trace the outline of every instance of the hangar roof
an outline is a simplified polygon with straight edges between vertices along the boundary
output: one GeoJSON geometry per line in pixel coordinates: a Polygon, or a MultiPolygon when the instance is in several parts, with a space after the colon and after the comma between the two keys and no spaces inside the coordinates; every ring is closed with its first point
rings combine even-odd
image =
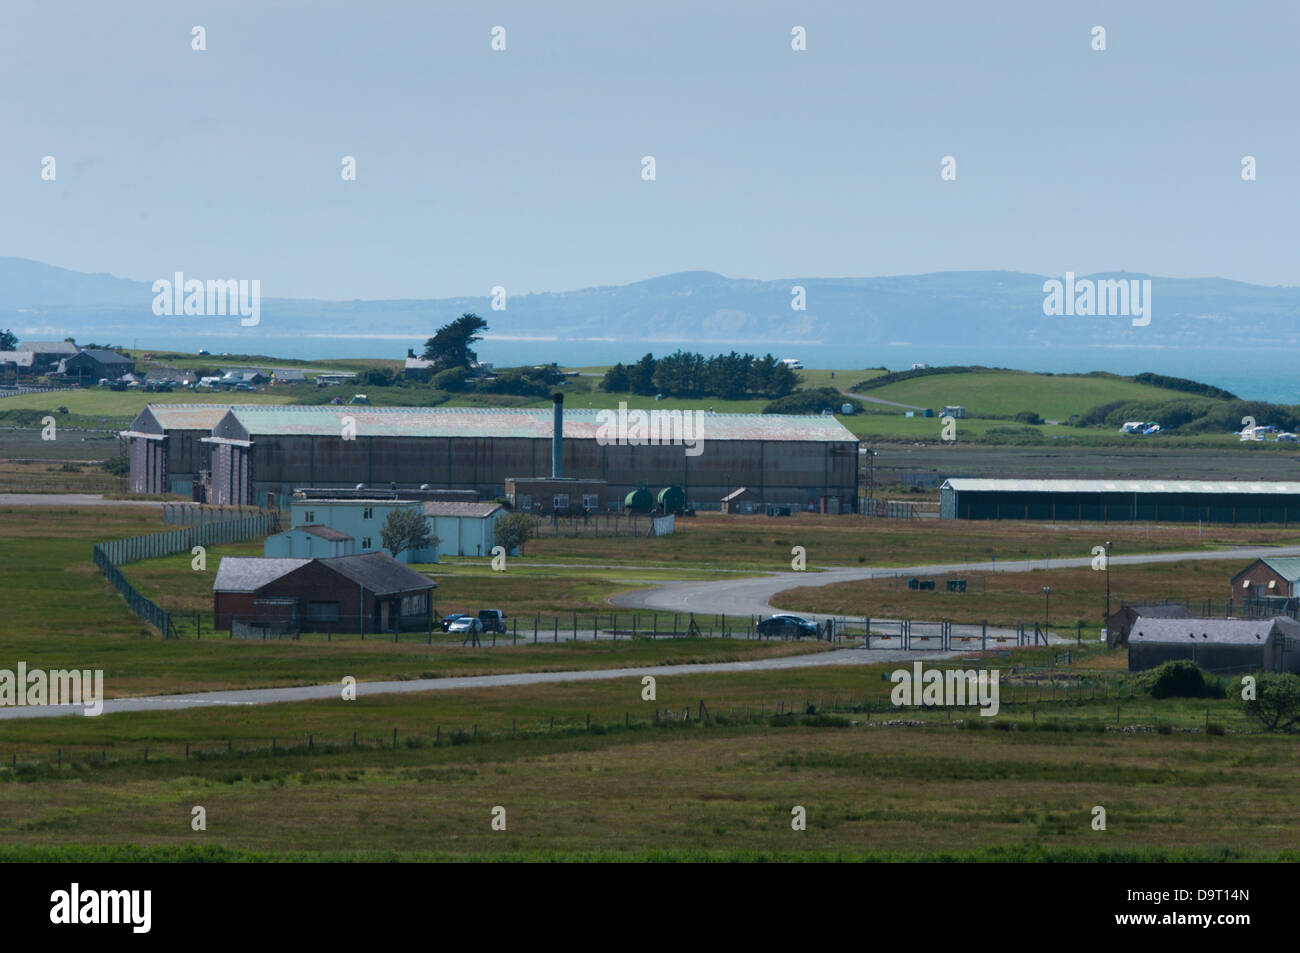
{"type": "Polygon", "coordinates": [[[1287,617],[1253,619],[1210,619],[1200,618],[1178,619],[1139,619],[1134,625],[1129,637],[1130,645],[1143,643],[1162,644],[1263,644],[1273,633],[1295,638],[1300,632],[1300,623],[1287,617]]]}
{"type": "Polygon", "coordinates": [[[1070,493],[1182,493],[1208,494],[1300,494],[1300,482],[1270,481],[1131,480],[1037,480],[950,478],[941,487],[963,492],[1070,493]]]}
{"type": "MultiPolygon", "coordinates": [[[[249,435],[300,435],[339,436],[343,417],[353,418],[358,436],[427,437],[483,437],[549,439],[552,432],[552,408],[412,407],[385,407],[361,405],[153,405],[146,408],[165,429],[212,429],[227,411],[249,435]]],[[[831,415],[705,414],[692,423],[688,436],[705,440],[755,440],[803,442],[857,442],[857,438],[831,415]]],[[[604,418],[597,409],[566,409],[564,413],[564,437],[571,439],[595,439],[599,427],[612,417],[617,421],[617,411],[607,411],[604,418]]],[[[673,411],[656,410],[660,415],[673,411]]]]}

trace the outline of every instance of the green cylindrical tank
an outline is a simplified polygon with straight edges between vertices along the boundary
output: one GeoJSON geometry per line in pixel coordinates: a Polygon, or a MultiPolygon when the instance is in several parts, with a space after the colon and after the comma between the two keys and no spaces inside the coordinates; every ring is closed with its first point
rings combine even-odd
{"type": "Polygon", "coordinates": [[[679,512],[685,508],[685,492],[680,486],[669,486],[660,490],[657,496],[657,502],[664,513],[679,512]]]}
{"type": "Polygon", "coordinates": [[[652,509],[654,504],[653,498],[649,490],[643,488],[631,491],[627,494],[624,501],[624,505],[626,509],[634,511],[640,511],[644,512],[652,509]]]}

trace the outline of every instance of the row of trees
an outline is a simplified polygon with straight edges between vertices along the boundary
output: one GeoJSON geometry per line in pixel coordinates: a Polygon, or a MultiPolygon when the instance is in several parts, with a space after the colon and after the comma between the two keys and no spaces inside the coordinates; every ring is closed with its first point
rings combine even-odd
{"type": "Polygon", "coordinates": [[[769,354],[761,357],[733,352],[707,357],[698,353],[678,352],[657,359],[649,352],[637,362],[629,365],[617,364],[606,372],[600,387],[607,392],[680,397],[715,397],[723,399],[743,399],[753,397],[779,398],[791,393],[799,386],[800,379],[792,369],[769,354]]]}

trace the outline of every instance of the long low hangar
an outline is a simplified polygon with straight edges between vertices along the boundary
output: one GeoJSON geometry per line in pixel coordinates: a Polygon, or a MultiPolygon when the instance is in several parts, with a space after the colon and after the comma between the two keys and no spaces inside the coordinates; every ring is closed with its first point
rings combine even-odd
{"type": "Polygon", "coordinates": [[[940,514],[943,519],[1085,520],[1115,522],[1132,521],[1244,523],[1248,524],[1300,522],[1300,482],[1259,482],[1152,480],[1036,480],[949,478],[940,487],[940,514]]]}
{"type": "Polygon", "coordinates": [[[304,405],[149,404],[122,435],[129,445],[132,493],[179,493],[219,504],[286,505],[297,487],[410,487],[423,485],[476,491],[483,500],[504,496],[506,479],[557,476],[606,482],[610,502],[640,487],[683,487],[688,505],[716,505],[739,486],[751,487],[764,502],[850,513],[857,495],[857,439],[831,415],[707,414],[700,422],[700,445],[690,448],[671,443],[637,444],[598,439],[598,410],[562,410],[558,400],[553,408],[403,407],[304,405]]]}

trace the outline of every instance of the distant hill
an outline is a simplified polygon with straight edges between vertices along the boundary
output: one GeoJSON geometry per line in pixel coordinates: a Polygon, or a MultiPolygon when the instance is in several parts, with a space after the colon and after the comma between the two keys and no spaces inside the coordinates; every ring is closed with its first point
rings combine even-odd
{"type": "MultiPolygon", "coordinates": [[[[1266,287],[1215,278],[1173,279],[1131,273],[1085,276],[1095,278],[1152,278],[1153,311],[1150,326],[1134,328],[1126,317],[1047,317],[1042,312],[1044,276],[1012,272],[956,272],[881,278],[793,278],[771,281],[736,279],[699,271],[667,275],[629,284],[509,297],[506,311],[492,311],[487,296],[420,300],[324,301],[263,297],[260,332],[271,335],[337,331],[341,334],[407,334],[420,341],[435,327],[468,310],[488,318],[493,336],[626,340],[663,352],[662,341],[694,341],[701,350],[777,348],[783,342],[881,346],[893,341],[925,341],[949,345],[1150,346],[1173,348],[1239,347],[1280,348],[1300,344],[1300,288],[1266,287]],[[798,284],[806,288],[807,310],[791,310],[791,288],[798,284]]],[[[151,283],[77,272],[19,258],[0,258],[0,327],[65,329],[79,338],[101,340],[147,337],[151,331],[177,331],[179,323],[228,320],[154,316],[151,283]]]]}

